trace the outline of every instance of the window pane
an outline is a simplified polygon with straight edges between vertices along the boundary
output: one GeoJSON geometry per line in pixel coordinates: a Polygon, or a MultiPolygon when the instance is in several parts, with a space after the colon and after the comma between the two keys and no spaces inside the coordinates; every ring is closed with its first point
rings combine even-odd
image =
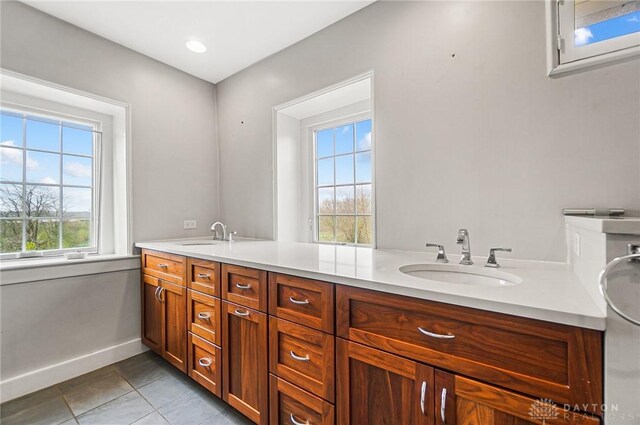
{"type": "Polygon", "coordinates": [[[334,158],[329,158],[327,159],[317,161],[317,185],[334,185],[334,158]]]}
{"type": "Polygon", "coordinates": [[[66,153],[71,153],[87,155],[93,155],[93,132],[89,129],[86,130],[77,128],[63,127],[63,151],[66,153]]]}
{"type": "Polygon", "coordinates": [[[0,184],[0,217],[13,217],[20,216],[23,210],[22,199],[23,198],[22,191],[22,185],[18,184],[0,184]]]}
{"type": "Polygon", "coordinates": [[[356,188],[356,210],[357,214],[371,214],[371,185],[357,185],[356,188]]]}
{"type": "Polygon", "coordinates": [[[336,238],[337,242],[350,243],[355,243],[355,217],[351,216],[336,216],[337,222],[337,233],[336,238]]]}
{"type": "Polygon", "coordinates": [[[334,207],[335,203],[334,196],[334,187],[330,187],[326,188],[318,188],[318,214],[334,214],[334,207]]]}
{"type": "Polygon", "coordinates": [[[355,214],[354,190],[354,186],[345,186],[343,187],[336,187],[336,214],[355,214]]]}
{"type": "Polygon", "coordinates": [[[352,184],[354,181],[353,158],[353,155],[346,155],[335,158],[336,164],[336,184],[352,184]]]}
{"type": "Polygon", "coordinates": [[[335,151],[336,155],[341,154],[353,152],[354,146],[354,137],[353,124],[349,124],[335,129],[335,151]]]}
{"type": "Polygon", "coordinates": [[[5,253],[20,252],[22,249],[22,220],[13,220],[0,220],[0,252],[5,253]]]}
{"type": "Polygon", "coordinates": [[[81,157],[63,155],[63,183],[66,185],[71,185],[92,186],[92,159],[81,157]]]}
{"type": "Polygon", "coordinates": [[[11,146],[23,146],[22,127],[22,118],[16,117],[10,115],[2,114],[0,120],[0,144],[11,146]]]}
{"type": "Polygon", "coordinates": [[[362,244],[372,244],[373,235],[372,222],[371,216],[357,216],[357,243],[362,244]]]}
{"type": "Polygon", "coordinates": [[[335,216],[318,216],[318,241],[325,242],[333,242],[335,239],[335,233],[334,235],[335,227],[335,216]]]}
{"type": "Polygon", "coordinates": [[[23,157],[24,151],[21,149],[17,149],[5,147],[0,147],[0,180],[5,181],[13,181],[22,182],[23,178],[23,157]]]}
{"type": "Polygon", "coordinates": [[[333,155],[333,129],[328,129],[316,133],[317,157],[319,158],[333,155]]]}
{"type": "Polygon", "coordinates": [[[60,187],[32,185],[27,185],[25,189],[25,214],[29,217],[55,217],[59,216],[60,187]]]}
{"type": "Polygon", "coordinates": [[[64,207],[63,214],[65,218],[82,219],[91,219],[92,201],[92,189],[76,188],[63,187],[63,199],[64,207]]]}
{"type": "Polygon", "coordinates": [[[60,180],[60,154],[26,151],[27,158],[26,163],[27,167],[26,174],[26,178],[27,182],[48,184],[59,184],[60,180]]]}
{"type": "Polygon", "coordinates": [[[60,151],[60,124],[45,122],[27,119],[26,139],[28,148],[56,151],[60,151]]]}
{"type": "Polygon", "coordinates": [[[371,151],[356,154],[356,183],[366,183],[371,182],[371,151]]]}
{"type": "Polygon", "coordinates": [[[63,221],[63,248],[71,248],[88,247],[90,244],[90,220],[80,220],[72,219],[63,221]]]}
{"type": "Polygon", "coordinates": [[[575,46],[582,46],[595,43],[630,34],[640,31],[640,11],[629,11],[627,5],[609,1],[596,1],[586,2],[575,2],[575,36],[574,38],[575,46]]]}
{"type": "Polygon", "coordinates": [[[371,149],[371,120],[366,120],[356,124],[356,147],[358,151],[371,149]]]}
{"type": "Polygon", "coordinates": [[[58,249],[59,247],[59,220],[43,219],[31,219],[26,221],[26,231],[27,235],[26,246],[26,251],[58,249]]]}

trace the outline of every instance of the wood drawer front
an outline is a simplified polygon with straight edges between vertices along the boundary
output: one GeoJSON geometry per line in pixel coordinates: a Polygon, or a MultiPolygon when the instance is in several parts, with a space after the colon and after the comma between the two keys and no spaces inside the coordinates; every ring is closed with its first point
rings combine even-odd
{"type": "Polygon", "coordinates": [[[191,258],[187,258],[187,281],[190,288],[203,293],[214,296],[219,297],[221,296],[220,280],[220,264],[216,262],[191,258]]]}
{"type": "Polygon", "coordinates": [[[334,333],[334,284],[274,273],[269,273],[269,313],[273,315],[329,333],[334,333]]]}
{"type": "Polygon", "coordinates": [[[335,336],[277,318],[269,317],[269,326],[270,372],[289,381],[310,392],[331,402],[335,402],[335,336]]]}
{"type": "Polygon", "coordinates": [[[260,270],[232,265],[222,264],[222,297],[227,300],[256,310],[266,312],[267,304],[267,272],[260,270]]]}
{"type": "Polygon", "coordinates": [[[185,257],[149,250],[143,250],[141,258],[142,262],[142,269],[143,273],[183,286],[185,286],[184,278],[185,272],[185,257]]]}
{"type": "Polygon", "coordinates": [[[303,424],[324,425],[333,425],[335,421],[334,409],[333,405],[273,375],[270,375],[270,425],[291,425],[297,423],[303,424]]]}
{"type": "Polygon", "coordinates": [[[342,337],[512,389],[537,396],[548,397],[557,402],[602,405],[602,336],[600,332],[462,307],[348,287],[337,286],[337,334],[342,337]],[[421,334],[419,326],[425,331],[456,338],[439,338],[421,334]]]}
{"type": "Polygon", "coordinates": [[[222,390],[221,357],[221,349],[196,335],[189,333],[189,360],[188,373],[190,377],[217,396],[221,398],[222,390]]]}
{"type": "Polygon", "coordinates": [[[194,334],[210,342],[219,346],[221,345],[221,312],[220,314],[221,303],[220,299],[205,295],[193,290],[188,289],[187,314],[189,326],[189,330],[194,334]]]}

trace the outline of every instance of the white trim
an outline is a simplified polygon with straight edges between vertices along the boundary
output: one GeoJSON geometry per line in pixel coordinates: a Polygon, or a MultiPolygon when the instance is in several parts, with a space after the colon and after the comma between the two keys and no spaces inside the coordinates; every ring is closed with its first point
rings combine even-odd
{"type": "Polygon", "coordinates": [[[114,187],[113,193],[118,195],[113,201],[116,208],[123,213],[114,215],[114,244],[116,253],[122,255],[130,255],[133,251],[132,180],[132,155],[131,106],[125,103],[30,76],[2,68],[0,68],[1,85],[4,90],[9,86],[11,91],[19,93],[28,93],[34,86],[48,89],[47,96],[42,98],[59,103],[68,104],[72,99],[73,106],[98,112],[112,116],[113,122],[114,174],[118,170],[124,174],[123,178],[115,179],[119,182],[118,187],[114,187]]]}
{"type": "Polygon", "coordinates": [[[74,260],[67,260],[63,257],[59,257],[44,259],[24,259],[9,261],[3,261],[0,265],[0,270],[2,274],[1,286],[17,284],[26,284],[40,281],[115,272],[140,269],[140,255],[100,255],[98,256],[89,256],[84,259],[74,260]]]}
{"type": "Polygon", "coordinates": [[[81,375],[147,351],[149,349],[143,345],[139,337],[129,341],[57,363],[0,381],[0,399],[2,403],[81,375]]]}
{"type": "MultiPolygon", "coordinates": [[[[640,58],[640,46],[634,46],[599,54],[592,56],[561,63],[560,52],[558,44],[558,36],[560,36],[560,18],[558,8],[558,0],[545,0],[547,59],[547,75],[551,77],[554,76],[569,75],[577,72],[635,59],[640,58]]],[[[569,39],[564,39],[564,46],[559,47],[564,49],[567,48],[567,44],[574,43],[573,33],[569,39]]],[[[596,44],[606,43],[605,40],[596,44]]],[[[566,1],[575,4],[573,0],[566,1]]]]}

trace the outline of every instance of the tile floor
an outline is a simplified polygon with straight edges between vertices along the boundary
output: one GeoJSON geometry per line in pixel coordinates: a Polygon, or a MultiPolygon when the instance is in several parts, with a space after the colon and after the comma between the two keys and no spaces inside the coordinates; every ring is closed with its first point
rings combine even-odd
{"type": "Polygon", "coordinates": [[[206,390],[150,351],[106,367],[0,405],[0,424],[5,425],[68,425],[72,424],[139,425],[248,425],[253,423],[206,390]]]}

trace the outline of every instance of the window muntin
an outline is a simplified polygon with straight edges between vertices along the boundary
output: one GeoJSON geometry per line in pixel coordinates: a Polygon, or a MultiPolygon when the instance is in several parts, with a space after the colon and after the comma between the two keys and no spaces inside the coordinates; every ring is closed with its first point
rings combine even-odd
{"type": "Polygon", "coordinates": [[[372,186],[371,118],[314,131],[315,199],[315,233],[314,238],[316,242],[361,245],[372,246],[374,239],[373,227],[372,186]]]}
{"type": "Polygon", "coordinates": [[[2,109],[0,117],[0,255],[4,258],[17,257],[29,252],[39,251],[46,255],[54,255],[67,250],[97,251],[98,233],[97,217],[100,135],[95,124],[80,123],[2,109]]]}
{"type": "Polygon", "coordinates": [[[629,52],[640,47],[640,10],[636,2],[613,1],[607,0],[566,0],[558,3],[558,35],[559,63],[563,64],[578,61],[582,59],[598,57],[606,58],[611,55],[629,52]]]}

